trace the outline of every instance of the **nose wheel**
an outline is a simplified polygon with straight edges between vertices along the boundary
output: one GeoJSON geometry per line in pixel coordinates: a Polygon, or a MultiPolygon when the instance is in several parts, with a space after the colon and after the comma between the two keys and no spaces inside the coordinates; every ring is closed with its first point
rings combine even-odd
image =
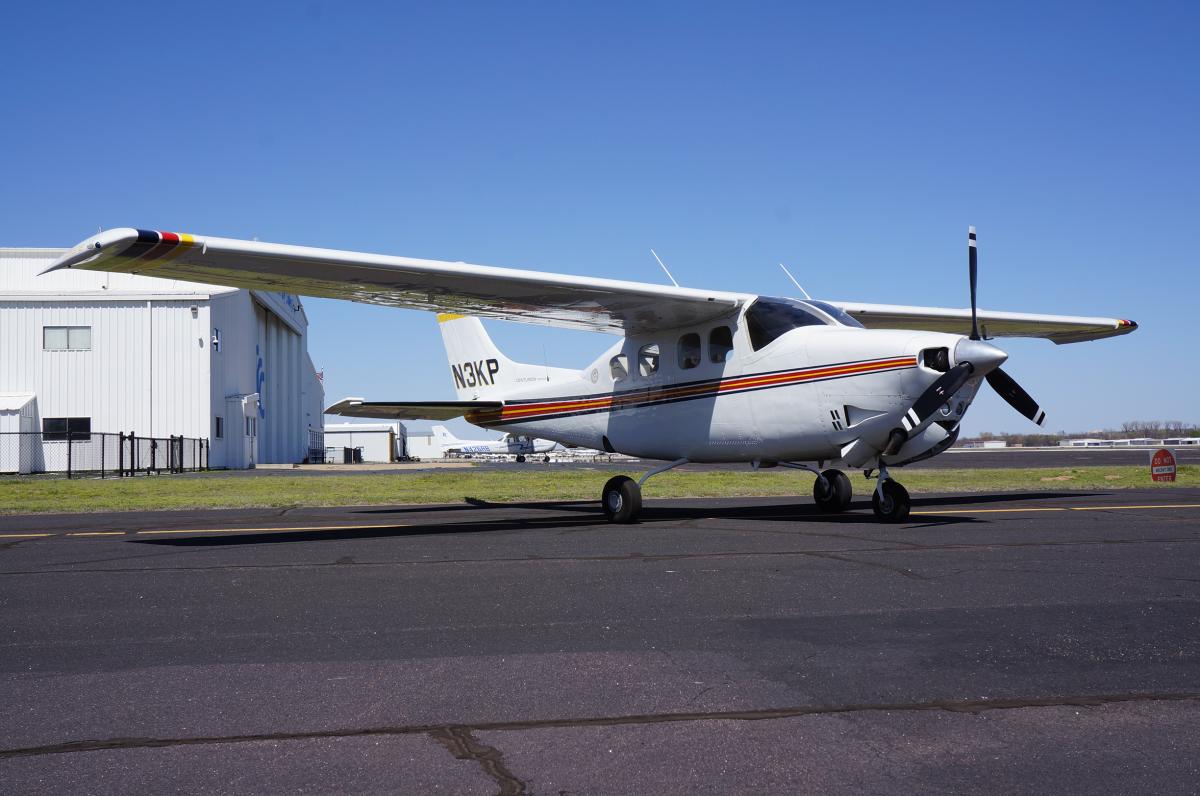
{"type": "Polygon", "coordinates": [[[911,500],[907,491],[902,485],[890,479],[883,480],[881,475],[881,482],[873,494],[872,501],[874,513],[882,522],[895,523],[903,522],[909,515],[911,507],[911,500]]]}

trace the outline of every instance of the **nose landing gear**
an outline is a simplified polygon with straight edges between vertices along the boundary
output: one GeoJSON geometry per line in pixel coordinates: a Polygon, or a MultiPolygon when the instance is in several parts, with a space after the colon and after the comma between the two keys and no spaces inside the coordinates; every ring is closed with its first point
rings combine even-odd
{"type": "Polygon", "coordinates": [[[872,497],[872,507],[877,518],[884,522],[893,523],[903,522],[909,515],[911,507],[911,500],[908,492],[902,485],[891,479],[886,466],[880,461],[877,485],[872,497]]]}

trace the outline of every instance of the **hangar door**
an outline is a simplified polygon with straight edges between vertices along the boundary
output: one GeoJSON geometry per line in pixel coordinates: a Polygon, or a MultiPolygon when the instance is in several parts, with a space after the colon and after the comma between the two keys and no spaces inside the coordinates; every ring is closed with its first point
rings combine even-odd
{"type": "Polygon", "coordinates": [[[271,308],[256,302],[256,365],[255,388],[259,396],[257,411],[257,445],[258,461],[265,463],[292,463],[302,461],[307,454],[308,440],[302,399],[304,366],[306,361],[304,341],[294,328],[280,319],[271,308]]]}

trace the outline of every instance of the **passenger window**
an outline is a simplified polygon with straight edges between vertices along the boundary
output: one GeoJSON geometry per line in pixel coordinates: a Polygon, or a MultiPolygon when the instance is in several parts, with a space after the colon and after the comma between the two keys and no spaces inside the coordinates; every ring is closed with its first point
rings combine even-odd
{"type": "Polygon", "coordinates": [[[648,377],[657,371],[659,367],[659,360],[660,352],[658,344],[648,344],[641,347],[638,357],[640,375],[644,377],[648,377]]]}
{"type": "Polygon", "coordinates": [[[719,326],[711,330],[709,337],[709,357],[711,362],[716,363],[725,362],[733,348],[732,330],[727,326],[719,326]]]}
{"type": "Polygon", "coordinates": [[[697,367],[701,361],[701,339],[698,333],[688,333],[680,336],[677,347],[677,352],[679,367],[684,370],[697,367]]]}
{"type": "Polygon", "coordinates": [[[613,380],[618,381],[627,378],[629,373],[627,356],[623,354],[619,354],[610,359],[610,372],[613,380]]]}

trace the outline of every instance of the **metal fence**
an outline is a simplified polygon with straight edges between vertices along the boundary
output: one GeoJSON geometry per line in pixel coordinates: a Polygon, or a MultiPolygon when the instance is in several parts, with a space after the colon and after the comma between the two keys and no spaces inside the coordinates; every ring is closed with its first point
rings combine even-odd
{"type": "Polygon", "coordinates": [[[159,437],[145,437],[130,433],[91,432],[87,433],[0,432],[0,474],[65,474],[67,478],[82,477],[128,477],[141,474],[209,470],[209,440],[179,436],[159,437]]]}
{"type": "Polygon", "coordinates": [[[308,454],[306,459],[307,463],[323,463],[325,460],[325,454],[324,435],[323,431],[309,428],[308,454]]]}

